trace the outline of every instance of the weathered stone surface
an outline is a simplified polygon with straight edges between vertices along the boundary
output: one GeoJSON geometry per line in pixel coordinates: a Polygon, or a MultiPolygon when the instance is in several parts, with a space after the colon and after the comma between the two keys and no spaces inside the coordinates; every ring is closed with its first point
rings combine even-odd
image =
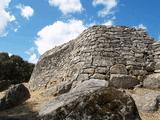
{"type": "Polygon", "coordinates": [[[126,65],[121,64],[117,64],[113,66],[110,68],[110,73],[113,74],[127,74],[127,70],[125,66],[126,65]]]}
{"type": "Polygon", "coordinates": [[[146,69],[148,72],[153,72],[155,69],[155,62],[151,62],[147,64],[146,69]]]}
{"type": "Polygon", "coordinates": [[[59,96],[52,101],[44,105],[39,113],[43,120],[95,120],[123,120],[121,119],[128,120],[139,120],[142,118],[140,118],[136,107],[134,102],[132,98],[125,93],[120,91],[113,88],[109,88],[105,87],[106,83],[106,81],[100,80],[90,80],[84,82],[80,85],[78,86],[68,93],[59,96]]]}
{"type": "Polygon", "coordinates": [[[88,80],[89,78],[89,74],[79,74],[79,76],[77,78],[78,81],[88,80]]]}
{"type": "MultiPolygon", "coordinates": [[[[154,64],[157,64],[158,61],[160,61],[160,54],[156,54],[160,51],[160,48],[159,44],[154,44],[155,40],[148,36],[146,32],[142,29],[138,30],[134,28],[131,28],[123,26],[118,26],[112,27],[114,26],[107,27],[102,25],[98,25],[89,28],[85,30],[75,39],[71,41],[60,46],[54,48],[48,51],[42,55],[39,61],[35,67],[29,83],[30,90],[35,90],[44,89],[44,93],[50,91],[54,91],[54,93],[59,93],[59,91],[66,91],[65,87],[61,87],[58,90],[57,88],[60,84],[69,81],[74,81],[74,85],[71,86],[71,88],[75,87],[77,83],[80,83],[91,78],[104,79],[108,80],[111,74],[122,74],[126,75],[135,76],[142,82],[146,75],[152,74],[154,71],[159,72],[155,70],[154,64]]],[[[130,88],[134,86],[139,83],[137,81],[130,77],[127,84],[126,83],[124,88],[130,88]]],[[[122,78],[118,81],[122,81],[122,78]]]]}
{"type": "Polygon", "coordinates": [[[109,68],[105,67],[98,67],[95,69],[95,73],[106,74],[109,70],[109,68]]]}
{"type": "Polygon", "coordinates": [[[160,95],[158,95],[156,99],[156,101],[158,102],[158,106],[160,109],[160,95]]]}
{"type": "Polygon", "coordinates": [[[149,73],[145,70],[131,70],[130,69],[129,74],[136,76],[146,76],[147,73],[149,73]]]}
{"type": "Polygon", "coordinates": [[[30,94],[27,88],[22,84],[18,84],[18,85],[11,86],[7,92],[6,92],[5,96],[1,99],[0,100],[0,110],[4,110],[10,108],[11,108],[20,104],[24,102],[28,99],[30,98],[30,94]]]}
{"type": "Polygon", "coordinates": [[[146,76],[146,77],[143,82],[143,86],[147,88],[160,88],[160,73],[153,73],[153,74],[146,76]]]}
{"type": "Polygon", "coordinates": [[[65,81],[63,82],[62,82],[53,87],[46,88],[46,91],[42,93],[44,97],[45,96],[56,96],[64,93],[69,92],[72,87],[73,81],[65,81]]]}
{"type": "Polygon", "coordinates": [[[158,100],[158,96],[160,96],[160,91],[150,90],[142,90],[146,92],[141,92],[143,91],[139,88],[136,88],[134,91],[133,95],[132,93],[131,95],[135,101],[137,107],[139,111],[150,112],[156,111],[158,110],[160,101],[158,100]]]}
{"type": "Polygon", "coordinates": [[[156,72],[160,73],[160,62],[157,62],[155,65],[155,72],[156,72]]]}
{"type": "Polygon", "coordinates": [[[106,75],[101,74],[97,73],[95,74],[89,78],[97,79],[106,80],[106,75]]]}
{"type": "Polygon", "coordinates": [[[127,88],[132,88],[138,84],[139,84],[139,81],[136,79],[137,78],[129,75],[117,74],[111,74],[110,79],[110,86],[113,86],[117,88],[124,88],[129,89],[127,88]]]}

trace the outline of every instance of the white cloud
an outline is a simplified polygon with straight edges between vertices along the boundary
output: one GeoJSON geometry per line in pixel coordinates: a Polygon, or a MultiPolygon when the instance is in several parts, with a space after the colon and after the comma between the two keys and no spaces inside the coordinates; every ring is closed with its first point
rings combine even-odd
{"type": "Polygon", "coordinates": [[[6,28],[8,25],[10,23],[14,21],[16,20],[14,19],[16,19],[14,15],[12,15],[8,10],[7,12],[7,8],[8,8],[11,1],[12,0],[0,0],[0,37],[2,37],[7,35],[6,28]]]}
{"type": "Polygon", "coordinates": [[[16,28],[15,27],[14,32],[17,32],[18,30],[18,28],[16,28]]]}
{"type": "Polygon", "coordinates": [[[98,12],[98,16],[99,16],[103,17],[113,13],[113,9],[117,6],[118,2],[118,0],[93,0],[92,5],[96,7],[98,5],[103,5],[104,7],[104,9],[103,9],[98,12]]]}
{"type": "Polygon", "coordinates": [[[49,0],[49,4],[52,6],[58,7],[63,13],[63,14],[67,15],[66,14],[70,13],[81,12],[83,9],[82,5],[80,1],[81,0],[49,0]]]}
{"type": "Polygon", "coordinates": [[[113,20],[108,20],[107,22],[103,23],[103,25],[110,26],[112,26],[114,24],[113,20]]]}
{"type": "Polygon", "coordinates": [[[54,47],[62,44],[67,42],[72,39],[76,38],[85,28],[86,30],[86,27],[81,20],[69,20],[68,22],[58,21],[54,23],[51,25],[49,25],[40,30],[37,34],[38,38],[35,41],[35,43],[37,47],[39,53],[42,54],[48,50],[54,47]]]}
{"type": "Polygon", "coordinates": [[[35,48],[31,47],[33,48],[30,48],[27,52],[26,50],[26,54],[30,55],[29,56],[29,60],[28,61],[32,63],[37,63],[38,59],[38,57],[35,51],[35,48]]]}
{"type": "Polygon", "coordinates": [[[147,27],[145,25],[141,24],[137,25],[139,26],[135,26],[136,29],[141,29],[139,28],[146,30],[147,30],[147,27]]]}
{"type": "Polygon", "coordinates": [[[27,19],[28,21],[29,19],[29,18],[33,16],[34,12],[34,9],[32,7],[23,5],[21,4],[20,4],[15,7],[18,9],[20,9],[21,13],[21,16],[27,19]]]}

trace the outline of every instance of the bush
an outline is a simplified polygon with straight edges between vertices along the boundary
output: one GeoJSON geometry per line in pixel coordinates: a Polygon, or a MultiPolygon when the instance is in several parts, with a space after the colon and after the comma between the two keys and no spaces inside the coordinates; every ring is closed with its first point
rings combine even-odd
{"type": "Polygon", "coordinates": [[[16,55],[9,56],[8,53],[0,53],[0,78],[1,82],[3,80],[8,80],[12,83],[10,84],[16,84],[24,82],[28,82],[29,80],[34,67],[34,64],[30,63],[29,63],[26,61],[25,61],[20,57],[16,55]]]}

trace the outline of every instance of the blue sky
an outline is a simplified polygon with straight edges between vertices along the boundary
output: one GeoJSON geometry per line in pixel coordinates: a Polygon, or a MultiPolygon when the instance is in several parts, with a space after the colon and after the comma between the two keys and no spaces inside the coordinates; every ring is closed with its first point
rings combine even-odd
{"type": "Polygon", "coordinates": [[[140,28],[146,29],[151,36],[158,40],[160,37],[160,13],[159,15],[160,7],[160,0],[0,0],[0,51],[19,55],[25,59],[35,63],[41,54],[50,49],[54,47],[62,44],[76,37],[85,29],[95,24],[116,25],[122,25],[140,28]]]}

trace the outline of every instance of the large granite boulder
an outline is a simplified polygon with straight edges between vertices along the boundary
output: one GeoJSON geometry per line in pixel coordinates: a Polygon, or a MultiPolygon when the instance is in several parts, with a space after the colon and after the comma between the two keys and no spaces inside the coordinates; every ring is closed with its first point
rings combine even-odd
{"type": "Polygon", "coordinates": [[[69,92],[65,94],[59,96],[53,100],[43,106],[39,114],[43,120],[123,120],[140,120],[140,118],[136,107],[134,102],[132,98],[124,92],[114,89],[115,88],[106,87],[108,83],[107,82],[103,80],[91,79],[92,80],[85,81],[78,86],[74,88],[69,92]]]}
{"type": "Polygon", "coordinates": [[[23,103],[24,102],[28,99],[30,98],[30,94],[28,89],[22,84],[18,84],[18,85],[11,86],[7,92],[6,93],[4,97],[0,99],[0,110],[3,110],[14,107],[18,105],[23,103]]]}
{"type": "Polygon", "coordinates": [[[160,73],[155,73],[151,74],[147,76],[146,77],[143,82],[143,86],[147,88],[150,88],[155,89],[156,88],[160,88],[160,73]]]}

